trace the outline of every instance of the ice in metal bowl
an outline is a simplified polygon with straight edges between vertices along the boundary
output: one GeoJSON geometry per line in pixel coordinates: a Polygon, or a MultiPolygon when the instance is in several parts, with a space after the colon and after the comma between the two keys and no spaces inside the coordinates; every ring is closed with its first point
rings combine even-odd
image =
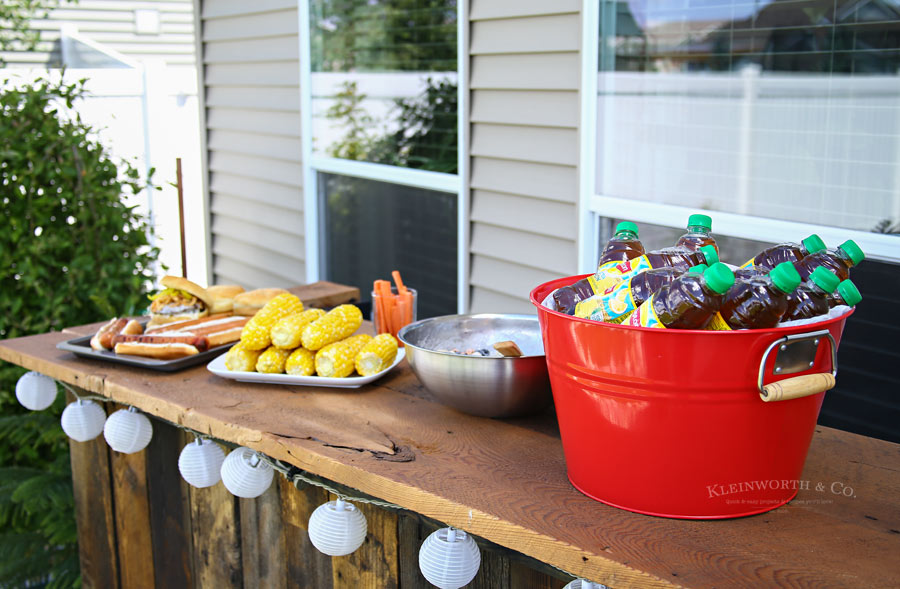
{"type": "Polygon", "coordinates": [[[539,412],[549,404],[552,399],[538,317],[528,315],[502,314],[475,314],[471,315],[450,315],[421,320],[404,327],[397,335],[406,347],[406,356],[412,369],[422,384],[442,402],[462,412],[485,417],[513,417],[539,412]],[[503,357],[493,350],[493,343],[513,340],[524,354],[520,357],[503,357]],[[465,350],[490,350],[490,357],[479,354],[465,355],[465,350]]]}

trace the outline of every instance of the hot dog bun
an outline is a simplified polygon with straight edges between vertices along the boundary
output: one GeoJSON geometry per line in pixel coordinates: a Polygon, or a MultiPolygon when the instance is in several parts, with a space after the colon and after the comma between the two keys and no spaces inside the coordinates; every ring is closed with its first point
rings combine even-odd
{"type": "Polygon", "coordinates": [[[238,285],[214,285],[206,289],[213,299],[213,303],[210,308],[210,313],[215,314],[225,312],[231,312],[233,309],[233,301],[235,296],[244,292],[244,288],[238,285]]]}
{"type": "Polygon", "coordinates": [[[100,328],[95,335],[91,338],[90,343],[92,349],[97,351],[108,350],[112,349],[112,337],[116,335],[128,323],[128,319],[115,317],[100,328]]]}
{"type": "Polygon", "coordinates": [[[199,350],[195,346],[184,343],[152,343],[130,342],[120,342],[115,345],[115,354],[135,355],[160,359],[174,359],[198,354],[199,350]]]}
{"type": "Polygon", "coordinates": [[[239,294],[234,297],[233,310],[236,315],[249,316],[255,315],[267,302],[280,294],[287,293],[287,290],[280,288],[264,288],[250,291],[239,294]]]}

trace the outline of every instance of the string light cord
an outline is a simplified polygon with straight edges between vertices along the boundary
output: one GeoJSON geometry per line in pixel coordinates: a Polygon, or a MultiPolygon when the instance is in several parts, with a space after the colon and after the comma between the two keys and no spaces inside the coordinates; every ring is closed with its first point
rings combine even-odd
{"type": "MultiPolygon", "coordinates": [[[[326,483],[321,480],[307,476],[303,471],[297,467],[269,457],[261,452],[257,452],[261,459],[269,464],[272,469],[280,473],[289,482],[299,489],[304,484],[310,485],[321,488],[345,501],[368,504],[391,510],[409,512],[410,510],[400,505],[382,500],[351,496],[333,486],[326,483]]],[[[231,449],[238,447],[237,445],[197,431],[191,428],[154,416],[154,418],[159,419],[172,426],[189,433],[198,438],[218,443],[231,449]]],[[[97,395],[81,395],[72,387],[63,381],[55,380],[78,400],[85,401],[113,402],[112,399],[97,395]]],[[[544,564],[567,575],[577,578],[577,576],[561,568],[548,563],[544,564]]]]}

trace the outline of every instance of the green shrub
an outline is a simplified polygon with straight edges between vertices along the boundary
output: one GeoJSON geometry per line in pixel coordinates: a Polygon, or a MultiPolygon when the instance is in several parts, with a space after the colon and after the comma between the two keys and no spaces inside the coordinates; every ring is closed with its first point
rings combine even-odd
{"type": "MultiPolygon", "coordinates": [[[[130,163],[115,163],[106,149],[97,142],[95,132],[70,110],[84,92],[83,81],[74,84],[37,80],[0,93],[0,211],[4,220],[0,238],[0,340],[34,334],[106,319],[113,315],[140,312],[144,307],[159,249],[150,245],[151,228],[135,207],[124,204],[123,197],[144,190],[139,173],[130,163]]],[[[58,425],[65,399],[61,394],[50,410],[31,413],[19,406],[14,395],[15,382],[24,370],[4,363],[0,367],[0,588],[49,581],[49,587],[78,586],[79,576],[67,438],[58,425]]]]}

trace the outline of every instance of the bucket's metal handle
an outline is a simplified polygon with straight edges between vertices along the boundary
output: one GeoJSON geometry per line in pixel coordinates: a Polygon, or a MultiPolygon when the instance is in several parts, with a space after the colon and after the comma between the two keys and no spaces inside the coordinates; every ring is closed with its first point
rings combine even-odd
{"type": "Polygon", "coordinates": [[[758,376],[758,388],[761,399],[765,402],[770,402],[800,398],[829,390],[835,386],[837,370],[837,347],[833,337],[827,329],[814,332],[784,336],[770,344],[763,356],[760,364],[758,376]],[[826,338],[830,344],[832,367],[831,373],[824,372],[804,375],[790,378],[766,385],[763,384],[764,380],[766,363],[771,352],[776,349],[783,351],[787,350],[788,344],[803,341],[812,340],[816,351],[821,338],[826,338]]]}

